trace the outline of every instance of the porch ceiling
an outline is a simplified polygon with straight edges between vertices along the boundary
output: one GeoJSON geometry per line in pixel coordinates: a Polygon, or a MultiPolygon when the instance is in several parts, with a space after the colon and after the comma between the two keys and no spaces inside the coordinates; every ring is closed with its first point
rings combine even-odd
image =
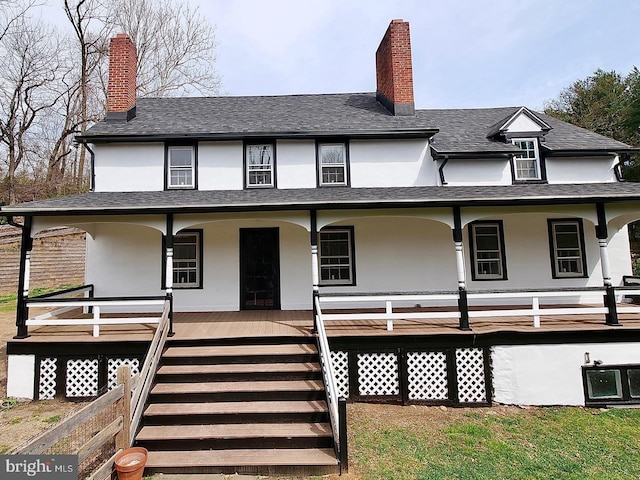
{"type": "Polygon", "coordinates": [[[186,190],[132,192],[93,192],[2,207],[0,211],[5,215],[95,215],[169,213],[193,213],[322,209],[415,208],[453,206],[538,205],[577,204],[601,202],[619,202],[640,200],[640,183],[626,182],[608,183],[566,184],[536,184],[493,186],[439,186],[372,188],[351,188],[345,187],[297,189],[262,189],[211,191],[186,190]]]}

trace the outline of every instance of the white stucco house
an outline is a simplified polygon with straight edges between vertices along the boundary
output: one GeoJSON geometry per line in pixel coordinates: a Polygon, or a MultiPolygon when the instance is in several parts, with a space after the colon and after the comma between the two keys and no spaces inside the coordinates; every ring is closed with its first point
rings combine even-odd
{"type": "MultiPolygon", "coordinates": [[[[95,297],[115,298],[171,295],[174,312],[304,311],[324,314],[339,390],[350,398],[461,404],[479,403],[594,404],[601,402],[635,403],[640,397],[640,323],[623,284],[632,273],[627,223],[640,219],[640,184],[623,181],[620,164],[635,148],[521,106],[471,109],[419,109],[414,106],[409,24],[394,19],[377,52],[377,92],[246,97],[135,98],[135,47],[125,34],[112,39],[108,114],[77,140],[92,154],[92,187],[89,193],[2,207],[2,215],[24,218],[23,262],[16,339],[9,344],[10,376],[30,369],[31,394],[37,397],[38,356],[57,356],[62,348],[53,340],[34,342],[27,309],[29,240],[42,229],[68,224],[87,231],[86,283],[93,285],[95,297]],[[359,320],[364,328],[376,324],[378,333],[340,335],[339,322],[357,330],[359,320]],[[389,374],[384,381],[374,380],[376,368],[389,374]],[[593,363],[594,359],[612,367],[607,371],[593,363]],[[470,371],[460,367],[470,358],[470,371]]],[[[91,348],[126,350],[123,342],[91,348]]],[[[91,355],[81,340],[75,340],[80,353],[91,355]]]]}

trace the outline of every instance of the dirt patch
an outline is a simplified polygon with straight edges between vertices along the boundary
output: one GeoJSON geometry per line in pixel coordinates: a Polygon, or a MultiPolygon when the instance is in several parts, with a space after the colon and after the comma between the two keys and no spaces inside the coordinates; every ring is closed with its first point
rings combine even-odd
{"type": "Polygon", "coordinates": [[[0,311],[0,394],[3,400],[0,412],[0,430],[2,434],[0,438],[0,455],[18,446],[47,429],[72,412],[80,408],[85,404],[58,400],[33,401],[6,399],[7,375],[7,342],[16,334],[15,323],[15,310],[10,310],[0,311]]]}

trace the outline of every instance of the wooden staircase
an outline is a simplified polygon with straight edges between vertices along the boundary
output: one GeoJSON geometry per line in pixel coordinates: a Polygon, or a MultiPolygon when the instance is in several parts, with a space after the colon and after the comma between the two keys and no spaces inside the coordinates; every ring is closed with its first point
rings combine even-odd
{"type": "Polygon", "coordinates": [[[149,454],[145,473],[232,473],[266,475],[320,475],[339,472],[317,351],[313,337],[286,337],[263,339],[238,339],[219,341],[169,342],[161,361],[143,418],[143,425],[136,437],[136,445],[148,448],[149,454]]]}

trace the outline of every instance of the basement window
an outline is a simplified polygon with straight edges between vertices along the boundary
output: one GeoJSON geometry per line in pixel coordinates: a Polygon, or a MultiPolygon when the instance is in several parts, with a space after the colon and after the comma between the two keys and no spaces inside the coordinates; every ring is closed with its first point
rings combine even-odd
{"type": "Polygon", "coordinates": [[[614,365],[608,366],[604,365],[582,366],[585,401],[586,406],[601,406],[611,404],[640,404],[640,365],[614,365]]]}

